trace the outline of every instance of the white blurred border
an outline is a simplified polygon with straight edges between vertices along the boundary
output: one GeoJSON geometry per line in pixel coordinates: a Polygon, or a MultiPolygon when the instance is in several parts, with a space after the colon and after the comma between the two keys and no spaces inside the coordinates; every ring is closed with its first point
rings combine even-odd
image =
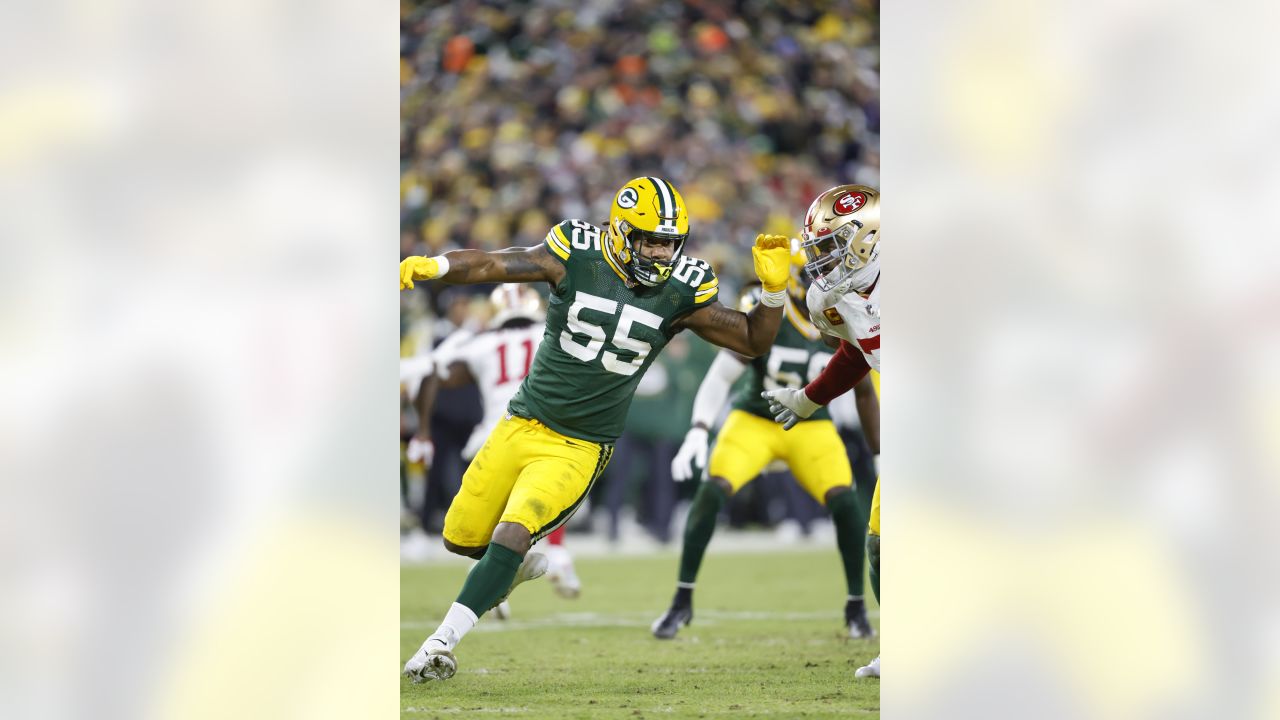
{"type": "Polygon", "coordinates": [[[109,1],[44,3],[0,9],[0,354],[0,587],[0,717],[76,718],[203,717],[390,717],[398,709],[398,495],[394,444],[397,304],[389,273],[396,258],[397,8],[347,2],[183,4],[109,1]]]}
{"type": "Polygon", "coordinates": [[[1142,1],[1043,4],[998,0],[962,3],[884,2],[882,20],[883,188],[887,223],[885,309],[883,548],[884,717],[1076,718],[1276,717],[1280,712],[1280,575],[1276,571],[1280,410],[1280,214],[1280,77],[1273,48],[1280,7],[1272,3],[1191,4],[1142,1]]]}

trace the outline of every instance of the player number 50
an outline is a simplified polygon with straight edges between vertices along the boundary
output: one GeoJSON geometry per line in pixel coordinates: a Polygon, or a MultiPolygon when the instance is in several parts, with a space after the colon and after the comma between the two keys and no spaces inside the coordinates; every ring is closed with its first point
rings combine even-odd
{"type": "Polygon", "coordinates": [[[618,302],[579,291],[568,313],[567,329],[562,332],[559,339],[561,348],[573,357],[589,363],[599,356],[605,369],[621,375],[630,376],[640,369],[652,348],[650,343],[629,336],[636,323],[659,330],[663,319],[657,315],[633,306],[623,304],[617,327],[610,342],[616,349],[634,351],[636,355],[631,361],[621,361],[615,352],[607,351],[600,353],[606,338],[605,328],[582,319],[581,314],[584,309],[603,313],[611,317],[618,312],[618,302]],[[584,344],[576,341],[574,335],[585,335],[589,339],[584,344]]]}

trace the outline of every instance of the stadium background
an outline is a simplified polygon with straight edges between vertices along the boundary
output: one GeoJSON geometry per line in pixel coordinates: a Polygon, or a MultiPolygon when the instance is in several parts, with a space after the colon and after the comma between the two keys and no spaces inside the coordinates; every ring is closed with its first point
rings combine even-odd
{"type": "MultiPolygon", "coordinates": [[[[879,185],[878,2],[570,2],[542,0],[526,3],[401,3],[401,256],[438,254],[459,247],[490,249],[539,243],[551,225],[569,217],[605,224],[612,195],[623,182],[638,175],[660,175],[673,181],[685,197],[692,220],[687,252],[712,263],[721,278],[721,301],[732,306],[742,282],[752,276],[749,247],[757,232],[797,235],[799,218],[815,194],[841,181],[879,185]]],[[[716,350],[690,333],[683,333],[663,353],[640,387],[613,464],[569,529],[623,542],[638,537],[665,544],[684,518],[674,505],[695,490],[694,483],[672,484],[668,467],[688,427],[693,395],[716,350]]],[[[424,488],[419,465],[402,464],[407,529],[418,525],[435,534],[465,466],[457,454],[481,414],[476,389],[443,390],[431,419],[437,455],[424,488]]],[[[401,295],[401,358],[422,358],[454,328],[483,326],[489,311],[485,299],[491,286],[454,287],[426,282],[401,295]]],[[[726,512],[733,526],[784,527],[783,535],[805,534],[825,513],[784,475],[768,475],[736,496],[726,512]]],[[[404,428],[421,421],[406,403],[404,428]]]]}

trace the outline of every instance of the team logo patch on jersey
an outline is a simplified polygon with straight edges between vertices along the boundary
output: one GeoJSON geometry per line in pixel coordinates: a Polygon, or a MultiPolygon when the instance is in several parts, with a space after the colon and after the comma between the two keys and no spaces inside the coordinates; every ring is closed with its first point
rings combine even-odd
{"type": "Polygon", "coordinates": [[[865,205],[867,199],[865,194],[860,192],[850,192],[843,195],[834,203],[833,208],[837,215],[848,215],[853,213],[865,205]]]}
{"type": "Polygon", "coordinates": [[[638,201],[638,193],[634,188],[627,187],[620,192],[617,200],[619,207],[626,209],[630,209],[635,207],[638,201]]]}
{"type": "Polygon", "coordinates": [[[844,325],[844,320],[835,307],[824,309],[823,313],[827,320],[833,325],[844,325]]]}

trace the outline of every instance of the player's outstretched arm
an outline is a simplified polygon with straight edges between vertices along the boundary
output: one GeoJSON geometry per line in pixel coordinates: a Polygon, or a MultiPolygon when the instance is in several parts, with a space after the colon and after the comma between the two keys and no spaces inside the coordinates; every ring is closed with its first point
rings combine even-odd
{"type": "Polygon", "coordinates": [[[462,284],[545,281],[555,285],[565,276],[564,266],[552,258],[544,243],[529,247],[519,247],[490,252],[471,249],[455,250],[436,257],[410,256],[400,263],[400,289],[413,289],[415,281],[437,279],[450,284],[462,284]]]}
{"type": "Polygon", "coordinates": [[[846,341],[841,341],[839,349],[827,364],[819,375],[804,388],[805,395],[817,405],[826,405],[836,398],[854,388],[857,383],[867,376],[871,369],[865,357],[859,349],[846,341]]]}
{"type": "Polygon", "coordinates": [[[869,373],[870,367],[859,350],[849,343],[841,341],[840,348],[820,374],[803,389],[785,388],[764,391],[760,395],[770,403],[770,409],[776,420],[788,430],[801,420],[809,417],[820,407],[828,404],[837,397],[851,389],[869,373]]]}
{"type": "Polygon", "coordinates": [[[707,341],[749,358],[757,357],[766,353],[772,346],[782,319],[782,308],[759,304],[747,314],[727,307],[716,300],[680,319],[680,326],[691,330],[707,341]]]}
{"type": "Polygon", "coordinates": [[[749,357],[757,357],[766,353],[772,345],[781,322],[784,306],[787,301],[786,288],[790,273],[790,240],[785,236],[757,235],[752,251],[755,270],[763,286],[761,301],[748,313],[732,310],[716,301],[691,313],[681,320],[680,326],[689,328],[709,342],[749,357]]]}

